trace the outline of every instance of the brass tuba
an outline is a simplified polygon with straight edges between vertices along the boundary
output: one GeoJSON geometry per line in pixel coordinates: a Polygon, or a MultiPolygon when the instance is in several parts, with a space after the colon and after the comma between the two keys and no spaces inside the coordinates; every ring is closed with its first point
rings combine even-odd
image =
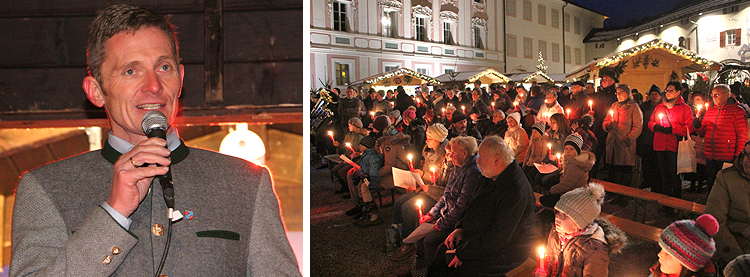
{"type": "Polygon", "coordinates": [[[329,104],[334,104],[330,95],[331,92],[324,88],[320,88],[317,92],[320,96],[318,100],[311,110],[310,117],[310,131],[313,136],[322,128],[330,123],[334,114],[331,110],[327,108],[329,104]]]}

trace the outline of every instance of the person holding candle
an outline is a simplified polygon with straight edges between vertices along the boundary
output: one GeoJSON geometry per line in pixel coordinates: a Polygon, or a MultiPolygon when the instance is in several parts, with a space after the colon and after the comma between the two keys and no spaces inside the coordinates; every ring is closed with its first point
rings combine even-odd
{"type": "Polygon", "coordinates": [[[633,100],[631,90],[629,86],[625,84],[619,84],[616,89],[617,97],[617,102],[613,103],[610,108],[611,114],[603,122],[603,128],[607,133],[605,144],[606,151],[604,156],[606,164],[610,170],[610,175],[608,181],[627,186],[632,186],[632,172],[636,159],[636,140],[641,133],[643,125],[643,114],[635,100],[633,100]]]}
{"type": "MultiPolygon", "coordinates": [[[[345,135],[344,144],[340,144],[334,140],[333,145],[339,147],[343,147],[341,152],[353,161],[356,162],[359,158],[360,153],[359,148],[360,140],[366,135],[364,129],[362,128],[363,124],[361,120],[357,117],[353,117],[348,120],[348,127],[350,132],[345,135]],[[350,147],[344,147],[348,143],[350,147]]],[[[339,189],[334,192],[338,194],[349,192],[347,181],[347,173],[353,166],[345,162],[343,162],[334,166],[331,170],[337,182],[341,185],[339,189]]],[[[348,199],[351,194],[344,194],[344,199],[348,199]]]]}
{"type": "MultiPolygon", "coordinates": [[[[352,117],[369,116],[365,107],[364,103],[359,99],[357,91],[351,86],[347,88],[345,96],[340,98],[338,104],[338,114],[342,120],[342,124],[352,117]]],[[[348,128],[343,128],[343,134],[347,134],[349,132],[348,128]]]]}
{"type": "Polygon", "coordinates": [[[505,113],[501,110],[498,109],[493,112],[492,124],[487,131],[487,135],[482,137],[487,137],[495,135],[500,137],[503,139],[508,128],[507,122],[505,117],[505,113]]]}
{"type": "Polygon", "coordinates": [[[425,85],[423,85],[420,90],[420,92],[417,96],[416,103],[416,110],[417,118],[421,118],[425,114],[426,110],[433,110],[433,101],[429,87],[425,85]]]}
{"type": "MultiPolygon", "coordinates": [[[[692,109],[684,101],[681,96],[682,85],[679,82],[673,81],[667,84],[662,96],[663,100],[655,109],[648,124],[650,129],[654,131],[654,149],[656,152],[659,163],[660,175],[664,178],[660,186],[652,187],[652,191],[668,195],[673,197],[680,198],[682,194],[682,189],[680,180],[677,174],[677,155],[678,141],[694,130],[692,124],[693,118],[692,109]]],[[[662,207],[659,211],[663,214],[671,216],[675,214],[673,209],[666,207],[662,207]]]]}
{"type": "Polygon", "coordinates": [[[682,220],[674,222],[663,230],[658,243],[661,249],[658,255],[658,260],[656,264],[650,268],[651,273],[648,277],[658,277],[673,276],[686,277],[717,276],[716,268],[710,259],[716,251],[715,243],[713,237],[719,230],[719,225],[714,217],[708,214],[704,214],[693,220],[682,220]]]}
{"type": "Polygon", "coordinates": [[[608,132],[604,130],[603,125],[604,120],[609,116],[608,110],[610,109],[613,103],[618,102],[617,96],[616,85],[619,82],[618,75],[613,69],[607,68],[600,69],[601,83],[601,90],[590,96],[590,100],[593,100],[592,107],[589,112],[595,118],[594,122],[593,131],[599,142],[594,152],[599,159],[597,160],[597,164],[591,172],[592,176],[597,177],[598,169],[601,168],[604,163],[605,159],[601,158],[605,155],[606,146],[605,142],[608,135],[608,132]]]}
{"type": "MultiPolygon", "coordinates": [[[[654,131],[648,128],[642,128],[641,134],[636,141],[636,154],[641,157],[641,165],[643,176],[648,176],[648,178],[643,178],[643,182],[639,186],[639,188],[652,188],[661,184],[661,178],[659,170],[659,165],[656,153],[653,146],[654,142],[654,131]]],[[[655,108],[661,103],[662,99],[661,95],[662,93],[660,88],[654,84],[650,88],[648,92],[646,101],[640,105],[639,105],[643,114],[643,125],[647,127],[648,126],[648,122],[654,112],[655,108]]]]}
{"type": "Polygon", "coordinates": [[[350,167],[347,173],[347,188],[356,206],[344,213],[348,216],[352,216],[358,219],[364,214],[376,208],[372,201],[372,197],[369,191],[369,186],[365,185],[362,181],[366,179],[373,188],[378,185],[378,170],[383,164],[383,159],[379,152],[374,148],[376,140],[371,136],[364,136],[360,142],[357,149],[362,153],[360,157],[356,162],[360,169],[350,167]]]}
{"type": "Polygon", "coordinates": [[[470,109],[468,114],[477,113],[475,114],[482,115],[489,115],[490,113],[489,107],[487,105],[482,98],[482,96],[483,92],[479,89],[475,88],[476,89],[473,89],[471,94],[472,100],[472,104],[471,109],[470,109]]]}
{"type": "Polygon", "coordinates": [[[521,164],[524,163],[529,142],[528,136],[525,130],[522,129],[520,123],[520,114],[516,113],[511,113],[506,117],[508,128],[505,134],[504,139],[505,143],[510,149],[514,151],[516,160],[521,164]]]}
{"type": "Polygon", "coordinates": [[[535,243],[538,237],[538,232],[536,227],[535,200],[531,187],[518,162],[514,160],[514,153],[501,138],[492,136],[485,139],[479,148],[477,163],[483,177],[479,179],[474,198],[465,209],[456,225],[456,229],[442,242],[428,270],[428,276],[502,276],[535,256],[535,243]]]}
{"type": "Polygon", "coordinates": [[[444,112],[443,113],[442,123],[446,128],[450,129],[450,128],[452,124],[452,116],[455,112],[456,111],[456,107],[450,105],[446,107],[444,112]]]}
{"type": "Polygon", "coordinates": [[[492,94],[494,106],[495,110],[507,111],[508,109],[512,108],[512,101],[509,96],[506,92],[504,88],[500,87],[496,89],[495,89],[492,94]]]}
{"type": "Polygon", "coordinates": [[[580,119],[583,115],[588,114],[590,109],[588,104],[589,98],[583,91],[584,85],[583,81],[577,81],[572,83],[570,91],[571,91],[571,98],[567,105],[563,107],[571,111],[566,114],[569,120],[573,120],[580,119]]]}
{"type": "Polygon", "coordinates": [[[564,144],[565,139],[571,134],[571,130],[569,126],[568,120],[566,116],[560,113],[551,115],[548,122],[549,128],[548,132],[549,136],[549,141],[552,146],[549,159],[551,161],[555,161],[554,153],[558,153],[563,152],[564,144]]]}
{"type": "MultiPolygon", "coordinates": [[[[587,187],[581,187],[565,193],[555,205],[555,225],[548,235],[547,250],[549,257],[547,265],[547,276],[608,276],[608,270],[610,259],[609,255],[619,253],[628,241],[625,233],[607,220],[599,217],[605,193],[604,188],[599,183],[589,183],[587,187]]],[[[538,275],[534,277],[542,277],[538,275]]]]}
{"type": "Polygon", "coordinates": [[[561,114],[565,114],[563,107],[558,103],[557,98],[557,94],[554,90],[549,90],[544,93],[545,97],[544,104],[540,108],[539,112],[536,116],[536,122],[542,122],[546,123],[549,119],[551,115],[559,113],[561,114]]]}
{"type": "Polygon", "coordinates": [[[739,105],[736,99],[730,97],[730,88],[726,85],[721,84],[715,86],[711,93],[714,104],[707,109],[702,117],[693,120],[693,125],[700,136],[704,137],[705,147],[706,169],[706,174],[708,181],[708,190],[710,191],[716,179],[716,175],[722,168],[724,163],[731,163],[740,153],[744,148],[745,141],[748,141],[748,128],[744,110],[739,105]]]}
{"type": "Polygon", "coordinates": [[[540,182],[542,187],[550,193],[540,197],[540,204],[546,207],[554,207],[563,194],[574,189],[585,186],[589,179],[589,173],[595,163],[596,158],[593,153],[582,149],[583,143],[583,138],[575,132],[566,138],[561,165],[558,170],[553,174],[548,174],[541,178],[540,182]]]}
{"type": "MultiPolygon", "coordinates": [[[[705,150],[705,145],[704,138],[698,135],[697,132],[692,132],[691,139],[695,142],[694,146],[696,153],[696,172],[692,173],[683,173],[683,180],[690,181],[691,185],[688,191],[702,193],[704,188],[707,187],[705,150]]],[[[700,119],[705,114],[706,108],[705,95],[699,91],[695,91],[690,94],[692,98],[692,108],[694,109],[695,117],[700,119]]]]}
{"type": "Polygon", "coordinates": [[[390,102],[386,99],[385,98],[386,93],[382,90],[378,90],[376,95],[376,99],[373,104],[373,108],[371,111],[376,113],[380,112],[385,114],[386,113],[390,112],[391,108],[390,102]]]}
{"type": "Polygon", "coordinates": [[[403,133],[410,137],[409,145],[410,144],[409,150],[415,153],[415,161],[421,160],[421,156],[419,154],[425,145],[425,132],[427,127],[425,122],[421,118],[417,118],[415,110],[407,109],[403,115],[403,133]]]}
{"type": "MultiPolygon", "coordinates": [[[[421,201],[423,210],[429,211],[444,193],[448,176],[452,170],[453,164],[446,161],[446,147],[449,141],[446,139],[448,132],[446,128],[440,123],[436,123],[429,127],[426,132],[426,144],[421,154],[424,158],[424,162],[421,168],[416,170],[421,176],[426,186],[419,188],[415,191],[406,193],[398,197],[394,203],[393,211],[394,215],[393,224],[397,225],[403,238],[407,237],[418,227],[420,217],[418,217],[414,209],[416,201],[421,201]],[[431,169],[435,169],[434,176],[435,174],[434,182],[432,177],[433,173],[431,169]]],[[[390,258],[392,261],[399,261],[410,257],[416,250],[415,244],[411,243],[405,243],[400,246],[390,258]]]]}
{"type": "MultiPolygon", "coordinates": [[[[444,112],[443,112],[447,105],[447,102],[444,96],[444,90],[442,89],[438,89],[433,92],[433,100],[431,101],[431,105],[432,109],[431,110],[432,114],[441,119],[442,119],[444,112]]],[[[427,111],[425,111],[425,114],[427,114],[427,111]]]]}
{"type": "MultiPolygon", "coordinates": [[[[549,136],[545,133],[545,123],[539,122],[532,125],[532,133],[523,163],[522,164],[522,168],[524,172],[529,180],[535,180],[535,178],[539,173],[533,163],[541,163],[545,161],[549,161],[548,156],[551,148],[547,148],[549,136]]],[[[537,184],[532,183],[532,186],[536,186],[537,184]]]]}

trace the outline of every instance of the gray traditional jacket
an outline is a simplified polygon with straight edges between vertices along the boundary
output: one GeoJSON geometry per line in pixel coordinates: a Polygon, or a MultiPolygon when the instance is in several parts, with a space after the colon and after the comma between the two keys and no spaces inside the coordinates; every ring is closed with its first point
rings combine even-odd
{"type": "MultiPolygon", "coordinates": [[[[156,178],[145,198],[130,217],[132,221],[129,230],[124,229],[100,206],[108,197],[113,171],[113,163],[121,155],[107,143],[103,150],[89,152],[40,167],[23,175],[18,186],[13,214],[11,276],[153,276],[164,251],[168,227],[167,211],[161,188],[156,178]]],[[[186,147],[182,143],[172,154],[172,169],[177,211],[192,213],[192,219],[183,218],[173,224],[171,245],[162,274],[169,276],[301,276],[294,255],[286,237],[270,175],[266,169],[239,159],[204,150],[186,147]]]]}

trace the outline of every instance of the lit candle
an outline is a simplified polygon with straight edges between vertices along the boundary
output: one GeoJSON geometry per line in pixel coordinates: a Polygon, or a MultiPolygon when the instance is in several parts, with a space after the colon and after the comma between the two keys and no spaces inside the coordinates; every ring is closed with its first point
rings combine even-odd
{"type": "Polygon", "coordinates": [[[346,142],[345,145],[350,151],[355,152],[350,143],[348,142],[346,142]]]}
{"type": "Polygon", "coordinates": [[[394,102],[390,102],[392,108],[396,106],[395,105],[394,102]]]}
{"type": "Polygon", "coordinates": [[[422,206],[422,200],[418,200],[416,203],[418,212],[419,218],[422,218],[423,217],[422,206]]]}
{"type": "Polygon", "coordinates": [[[612,120],[614,120],[614,111],[612,110],[609,111],[611,119],[612,120]]]}
{"type": "Polygon", "coordinates": [[[593,100],[589,100],[588,103],[589,109],[592,110],[593,110],[593,100]]]}
{"type": "Polygon", "coordinates": [[[334,141],[334,136],[332,131],[328,131],[328,136],[332,139],[330,140],[334,141]]]}
{"type": "Polygon", "coordinates": [[[706,113],[707,113],[709,108],[709,104],[708,103],[704,103],[705,109],[706,109],[706,113]]]}
{"type": "Polygon", "coordinates": [[[465,115],[465,106],[462,105],[461,107],[462,109],[462,111],[465,115]]]}
{"type": "Polygon", "coordinates": [[[412,158],[412,154],[408,154],[407,157],[408,161],[408,165],[411,172],[412,171],[414,170],[412,158]]]}
{"type": "Polygon", "coordinates": [[[538,265],[535,271],[535,273],[539,273],[542,275],[546,275],[545,262],[544,263],[545,257],[545,253],[546,251],[544,247],[542,246],[543,247],[539,247],[538,251],[539,257],[538,261],[538,265]]]}
{"type": "Polygon", "coordinates": [[[517,109],[518,103],[516,100],[514,103],[513,101],[514,109],[517,109]]]}
{"type": "Polygon", "coordinates": [[[561,155],[562,154],[558,153],[556,155],[557,161],[557,165],[559,169],[560,166],[560,161],[561,155]]]}
{"type": "Polygon", "coordinates": [[[566,115],[567,113],[569,120],[570,118],[570,114],[571,110],[569,109],[566,110],[566,115]]]}
{"type": "Polygon", "coordinates": [[[700,111],[702,107],[702,105],[697,105],[695,106],[696,110],[696,117],[700,117],[700,111]]]}
{"type": "Polygon", "coordinates": [[[659,115],[658,113],[659,121],[660,125],[663,124],[663,120],[662,120],[664,116],[663,112],[662,114],[661,112],[659,115]]]}
{"type": "Polygon", "coordinates": [[[374,121],[375,115],[377,113],[373,112],[370,112],[371,117],[374,121]]]}
{"type": "Polygon", "coordinates": [[[496,103],[492,102],[491,103],[492,110],[495,110],[495,104],[496,103]]]}
{"type": "Polygon", "coordinates": [[[442,108],[442,117],[445,117],[445,113],[446,109],[444,108],[442,108]]]}
{"type": "Polygon", "coordinates": [[[431,176],[431,180],[433,184],[436,183],[437,178],[436,174],[436,170],[434,166],[432,167],[431,168],[431,172],[432,172],[431,176]]]}
{"type": "Polygon", "coordinates": [[[549,151],[549,155],[552,155],[551,150],[552,146],[551,143],[548,143],[547,146],[549,150],[548,153],[549,151]]]}

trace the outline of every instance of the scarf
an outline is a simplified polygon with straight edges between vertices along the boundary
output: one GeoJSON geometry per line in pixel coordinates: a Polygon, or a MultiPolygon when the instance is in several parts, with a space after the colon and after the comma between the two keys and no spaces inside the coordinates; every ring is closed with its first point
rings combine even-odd
{"type": "Polygon", "coordinates": [[[557,232],[560,239],[561,245],[563,245],[573,238],[582,235],[589,235],[594,234],[599,227],[597,223],[593,222],[592,222],[585,228],[576,232],[569,234],[565,234],[561,232],[557,232]]]}

